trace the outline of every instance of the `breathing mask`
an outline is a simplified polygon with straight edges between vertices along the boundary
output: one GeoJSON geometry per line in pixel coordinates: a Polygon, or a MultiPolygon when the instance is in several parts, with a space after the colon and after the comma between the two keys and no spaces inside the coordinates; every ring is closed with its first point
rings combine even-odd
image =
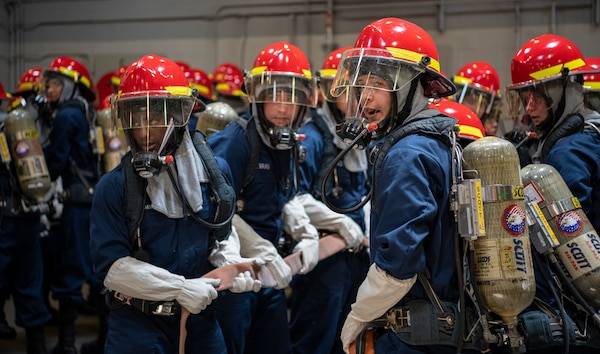
{"type": "Polygon", "coordinates": [[[145,95],[118,99],[113,105],[114,122],[118,122],[125,133],[130,148],[133,154],[132,164],[136,172],[143,178],[150,178],[158,175],[164,165],[173,162],[173,155],[182,141],[184,132],[196,100],[190,96],[153,96],[151,91],[145,95]]]}

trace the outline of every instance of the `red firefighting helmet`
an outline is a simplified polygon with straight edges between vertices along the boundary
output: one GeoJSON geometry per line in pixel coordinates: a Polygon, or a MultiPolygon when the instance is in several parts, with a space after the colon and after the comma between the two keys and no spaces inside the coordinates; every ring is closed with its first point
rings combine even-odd
{"type": "Polygon", "coordinates": [[[324,98],[328,101],[335,101],[335,97],[331,96],[331,86],[335,77],[343,53],[352,48],[348,46],[337,49],[331,52],[325,59],[321,68],[317,73],[317,78],[320,90],[324,98]]]}
{"type": "MultiPolygon", "coordinates": [[[[409,66],[422,73],[424,85],[424,94],[428,97],[444,97],[454,94],[456,89],[452,82],[441,73],[438,53],[435,43],[427,32],[415,24],[399,18],[383,18],[368,25],[361,31],[352,49],[346,52],[340,65],[348,70],[338,70],[334,86],[334,88],[350,85],[355,81],[352,77],[360,72],[360,66],[363,59],[369,59],[370,62],[377,61],[385,62],[387,67],[392,62],[396,62],[395,67],[409,66]]],[[[395,91],[399,86],[395,81],[391,86],[395,91]]]]}
{"type": "Polygon", "coordinates": [[[38,67],[34,67],[27,70],[21,77],[18,84],[16,89],[13,91],[13,95],[21,95],[25,93],[33,91],[36,92],[39,90],[41,84],[43,68],[38,67]]]}
{"type": "Polygon", "coordinates": [[[205,71],[195,68],[191,68],[183,72],[185,75],[189,82],[191,87],[197,90],[203,101],[207,102],[211,102],[216,99],[213,88],[213,85],[208,75],[205,71]]]}
{"type": "Polygon", "coordinates": [[[237,66],[231,63],[226,62],[217,66],[211,76],[216,91],[220,94],[230,96],[244,96],[245,94],[242,90],[242,86],[244,79],[244,75],[241,69],[237,66]]]}
{"type": "Polygon", "coordinates": [[[467,85],[471,87],[485,92],[492,95],[499,96],[500,94],[500,80],[497,72],[489,63],[482,61],[472,62],[468,63],[458,70],[453,79],[454,83],[458,86],[459,85],[463,86],[467,85]]]}
{"type": "Polygon", "coordinates": [[[62,56],[54,59],[51,63],[48,69],[43,72],[43,76],[46,77],[55,73],[62,75],[69,78],[74,81],[74,83],[80,87],[82,95],[90,102],[94,101],[95,97],[92,80],[87,68],[80,62],[75,59],[66,56],[62,56]]]}
{"type": "Polygon", "coordinates": [[[583,82],[584,91],[600,91],[600,58],[585,58],[586,64],[591,68],[597,70],[594,72],[587,73],[583,75],[583,79],[584,83],[583,82]]]}
{"type": "Polygon", "coordinates": [[[545,34],[527,41],[517,52],[512,59],[511,68],[512,85],[508,88],[516,88],[533,85],[533,84],[557,78],[564,74],[563,69],[568,69],[568,75],[583,73],[594,70],[587,65],[581,52],[569,39],[553,34],[545,34]]]}
{"type": "Polygon", "coordinates": [[[465,139],[475,140],[484,136],[485,136],[484,128],[480,119],[471,109],[464,105],[452,100],[442,99],[430,103],[430,108],[439,110],[441,113],[457,119],[457,125],[460,129],[459,133],[459,137],[465,139]]]}
{"type": "Polygon", "coordinates": [[[316,106],[317,97],[315,81],[312,75],[309,62],[304,53],[297,47],[287,42],[277,42],[266,47],[257,55],[252,68],[245,79],[245,87],[250,101],[258,103],[271,102],[283,102],[312,107],[316,106]],[[281,89],[285,90],[292,95],[279,95],[281,89]]]}
{"type": "Polygon", "coordinates": [[[126,65],[119,67],[118,69],[114,71],[112,76],[111,79],[111,83],[114,87],[116,92],[120,84],[121,80],[121,78],[125,72],[128,66],[126,65]]]}
{"type": "Polygon", "coordinates": [[[153,54],[149,54],[132,63],[126,70],[121,79],[121,83],[112,103],[113,117],[121,121],[123,129],[135,128],[140,124],[150,126],[169,126],[180,127],[186,125],[195,103],[199,101],[192,96],[192,90],[184,73],[176,63],[166,58],[153,54]],[[141,122],[136,117],[142,111],[146,116],[140,118],[147,120],[141,122]]]}
{"type": "Polygon", "coordinates": [[[10,99],[11,97],[11,95],[5,91],[5,90],[2,83],[0,81],[0,99],[4,100],[5,99],[10,99]]]}

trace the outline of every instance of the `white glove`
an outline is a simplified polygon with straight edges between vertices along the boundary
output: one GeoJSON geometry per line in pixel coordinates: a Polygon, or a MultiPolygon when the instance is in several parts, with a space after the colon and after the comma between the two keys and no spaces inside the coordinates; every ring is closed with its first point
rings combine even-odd
{"type": "Polygon", "coordinates": [[[273,244],[256,233],[237,213],[232,220],[232,224],[236,229],[239,236],[240,248],[240,253],[242,257],[257,258],[264,260],[266,263],[259,274],[259,279],[268,279],[268,282],[262,282],[262,287],[274,287],[277,289],[283,289],[288,286],[292,278],[292,272],[290,268],[279,254],[273,244]]]}
{"type": "Polygon", "coordinates": [[[219,285],[220,280],[204,278],[188,279],[180,275],[175,274],[157,266],[144,262],[129,256],[116,260],[111,266],[104,280],[104,285],[110,289],[135,298],[154,301],[167,301],[175,299],[192,313],[198,313],[208,305],[218,296],[214,288],[219,285]]]}
{"type": "Polygon", "coordinates": [[[218,294],[214,288],[220,284],[220,279],[202,278],[198,278],[194,279],[186,279],[183,287],[176,299],[180,304],[192,314],[196,314],[203,310],[217,298],[218,294]]]}
{"type": "Polygon", "coordinates": [[[303,239],[294,247],[293,252],[301,252],[302,266],[298,273],[301,274],[305,274],[311,271],[317,264],[319,260],[319,241],[314,239],[303,239]]]}
{"type": "Polygon", "coordinates": [[[261,281],[253,279],[249,271],[241,273],[233,279],[233,285],[230,291],[236,293],[251,291],[258,292],[261,288],[261,281]]]}
{"type": "Polygon", "coordinates": [[[342,329],[340,338],[342,342],[343,349],[345,353],[349,353],[349,347],[360,333],[366,327],[368,323],[381,316],[404,297],[412,287],[416,281],[417,275],[409,279],[403,280],[392,277],[375,264],[372,264],[365,279],[359,288],[356,297],[356,301],[352,306],[352,310],[348,315],[342,329]]]}
{"type": "Polygon", "coordinates": [[[347,245],[347,249],[358,251],[362,246],[363,241],[366,237],[360,226],[347,215],[337,213],[328,208],[324,203],[315,199],[311,194],[305,193],[295,197],[303,206],[306,214],[310,219],[311,223],[318,229],[330,230],[339,234],[345,241],[347,245]]]}
{"type": "Polygon", "coordinates": [[[242,257],[240,253],[241,249],[239,235],[234,225],[232,226],[231,233],[227,239],[217,242],[217,247],[215,247],[208,258],[212,265],[218,268],[226,265],[245,262],[249,261],[253,261],[259,265],[265,264],[264,260],[255,257],[249,258],[242,257]]]}
{"type": "Polygon", "coordinates": [[[287,265],[281,256],[278,255],[275,259],[270,262],[266,263],[265,267],[272,277],[274,283],[273,287],[277,289],[283,289],[288,286],[292,279],[292,272],[291,268],[287,265]]]}
{"type": "Polygon", "coordinates": [[[299,271],[300,274],[306,274],[315,267],[319,260],[319,251],[318,242],[319,236],[316,227],[311,224],[311,220],[304,210],[304,207],[300,201],[299,196],[296,196],[285,204],[282,213],[285,232],[291,235],[293,239],[300,242],[294,247],[293,252],[301,252],[302,266],[299,271]]]}

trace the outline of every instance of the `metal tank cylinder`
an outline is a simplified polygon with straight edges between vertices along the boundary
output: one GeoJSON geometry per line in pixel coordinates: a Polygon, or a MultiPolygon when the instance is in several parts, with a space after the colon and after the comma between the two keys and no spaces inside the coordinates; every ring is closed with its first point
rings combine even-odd
{"type": "Polygon", "coordinates": [[[7,116],[4,125],[4,129],[21,191],[26,198],[35,203],[42,203],[51,186],[51,181],[35,122],[34,118],[28,111],[21,107],[13,109],[7,116]]]}
{"type": "Polygon", "coordinates": [[[520,171],[525,186],[524,191],[528,200],[537,202],[556,238],[558,245],[554,248],[554,252],[573,285],[590,304],[596,307],[600,306],[600,237],[581,208],[578,199],[574,197],[561,175],[553,166],[545,164],[533,164],[525,167],[520,171]]]}
{"type": "Polygon", "coordinates": [[[463,151],[463,165],[465,178],[481,178],[483,205],[485,220],[485,236],[473,240],[471,246],[473,250],[473,285],[479,299],[488,310],[500,316],[505,324],[512,326],[517,324],[516,316],[532,303],[536,290],[529,235],[525,211],[518,153],[514,146],[508,141],[495,137],[483,137],[469,144],[463,151]]]}

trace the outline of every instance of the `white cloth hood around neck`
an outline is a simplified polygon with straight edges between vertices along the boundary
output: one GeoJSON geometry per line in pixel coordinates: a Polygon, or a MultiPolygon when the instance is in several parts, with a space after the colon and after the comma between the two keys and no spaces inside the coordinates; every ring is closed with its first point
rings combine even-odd
{"type": "Polygon", "coordinates": [[[178,183],[182,195],[179,195],[177,190],[171,181],[166,168],[162,169],[158,176],[148,179],[148,184],[146,190],[151,201],[151,208],[161,213],[170,218],[183,218],[187,213],[184,202],[186,199],[195,214],[202,209],[203,201],[201,185],[199,184],[208,182],[209,176],[205,166],[194,146],[188,129],[185,129],[182,142],[174,154],[174,163],[170,166],[178,183]]]}

